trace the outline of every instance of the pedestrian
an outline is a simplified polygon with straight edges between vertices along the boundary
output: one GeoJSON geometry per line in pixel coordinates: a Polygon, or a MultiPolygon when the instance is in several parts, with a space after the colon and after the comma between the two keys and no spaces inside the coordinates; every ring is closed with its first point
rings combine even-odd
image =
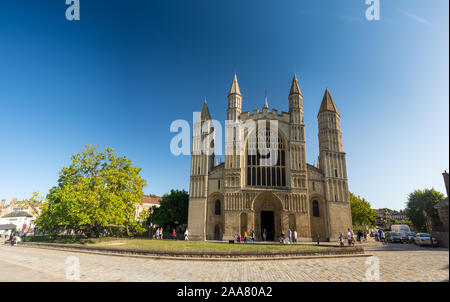
{"type": "Polygon", "coordinates": [[[163,237],[163,229],[161,226],[160,231],[160,238],[162,241],[163,237]]]}
{"type": "Polygon", "coordinates": [[[158,239],[159,239],[159,234],[160,230],[158,227],[155,234],[155,238],[158,239]]]}
{"type": "Polygon", "coordinates": [[[173,239],[176,239],[176,231],[174,228],[172,233],[173,239]]]}
{"type": "Polygon", "coordinates": [[[367,232],[366,229],[363,233],[363,239],[365,243],[367,240],[367,232]]]}
{"type": "Polygon", "coordinates": [[[362,240],[363,234],[361,230],[358,230],[357,235],[357,241],[360,243],[362,243],[362,240]]]}
{"type": "Polygon", "coordinates": [[[381,236],[381,241],[383,244],[387,244],[384,232],[381,232],[380,238],[381,236]]]}
{"type": "Polygon", "coordinates": [[[287,242],[292,243],[293,242],[292,237],[292,232],[290,228],[288,231],[288,235],[289,241],[287,242]]]}
{"type": "Polygon", "coordinates": [[[251,230],[250,236],[252,244],[253,242],[254,244],[255,238],[255,234],[253,230],[251,230]]]}
{"type": "Polygon", "coordinates": [[[298,231],[294,230],[293,238],[295,243],[297,242],[297,232],[298,231]]]}
{"type": "Polygon", "coordinates": [[[188,236],[189,234],[188,229],[186,229],[184,235],[185,240],[188,241],[189,240],[188,236]]]}
{"type": "Polygon", "coordinates": [[[339,238],[340,246],[344,246],[344,238],[342,233],[340,233],[339,238]]]}
{"type": "Polygon", "coordinates": [[[379,241],[378,231],[375,229],[374,232],[375,241],[379,241]]]}
{"type": "Polygon", "coordinates": [[[352,245],[352,238],[353,236],[351,231],[349,227],[348,230],[347,234],[348,244],[349,246],[352,245]]]}
{"type": "Polygon", "coordinates": [[[267,233],[266,229],[263,229],[263,241],[266,241],[267,239],[267,233]]]}
{"type": "Polygon", "coordinates": [[[240,244],[241,240],[241,234],[242,233],[238,232],[238,241],[240,244]]]}
{"type": "Polygon", "coordinates": [[[247,243],[247,237],[248,235],[246,231],[244,233],[244,243],[247,243]]]}

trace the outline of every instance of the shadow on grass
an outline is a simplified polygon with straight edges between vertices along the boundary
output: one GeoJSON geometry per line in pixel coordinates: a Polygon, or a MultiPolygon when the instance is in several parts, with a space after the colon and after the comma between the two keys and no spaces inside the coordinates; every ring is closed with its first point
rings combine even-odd
{"type": "Polygon", "coordinates": [[[123,238],[104,237],[106,238],[90,238],[85,236],[77,235],[39,235],[37,236],[24,237],[22,241],[25,242],[51,243],[70,244],[92,244],[100,242],[114,240],[123,238]]]}

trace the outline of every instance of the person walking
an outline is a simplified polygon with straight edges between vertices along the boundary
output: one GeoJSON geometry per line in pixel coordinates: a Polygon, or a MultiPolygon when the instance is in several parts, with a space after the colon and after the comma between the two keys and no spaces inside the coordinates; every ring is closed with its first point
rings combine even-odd
{"type": "Polygon", "coordinates": [[[187,228],[186,229],[184,233],[184,237],[187,242],[189,240],[188,235],[189,237],[189,232],[187,228]]]}
{"type": "Polygon", "coordinates": [[[247,243],[247,239],[248,235],[246,230],[244,233],[244,243],[247,243]]]}
{"type": "Polygon", "coordinates": [[[341,247],[344,246],[344,238],[342,233],[340,233],[339,238],[340,245],[341,247]]]}
{"type": "Polygon", "coordinates": [[[253,230],[251,230],[250,234],[251,242],[254,243],[255,239],[255,234],[253,230]]]}
{"type": "Polygon", "coordinates": [[[349,247],[352,243],[352,233],[350,229],[351,228],[348,228],[347,236],[348,242],[349,247]]]}
{"type": "Polygon", "coordinates": [[[176,231],[174,228],[172,233],[173,239],[176,239],[176,231]]]}
{"type": "Polygon", "coordinates": [[[383,244],[387,244],[384,232],[381,231],[381,236],[380,234],[381,239],[380,239],[383,244]]]}
{"type": "Polygon", "coordinates": [[[288,231],[288,243],[293,243],[292,236],[292,231],[290,228],[288,231]]]}
{"type": "Polygon", "coordinates": [[[294,230],[293,235],[293,239],[296,244],[297,241],[297,232],[298,231],[294,230]]]}
{"type": "Polygon", "coordinates": [[[266,229],[263,229],[263,241],[266,241],[267,239],[267,233],[266,229]]]}
{"type": "Polygon", "coordinates": [[[238,232],[238,241],[240,244],[241,240],[241,234],[242,233],[238,232]]]}
{"type": "Polygon", "coordinates": [[[155,234],[155,238],[158,239],[159,239],[159,234],[160,230],[158,227],[155,234]]]}
{"type": "Polygon", "coordinates": [[[366,242],[367,242],[367,233],[366,229],[363,233],[363,241],[366,242]]]}

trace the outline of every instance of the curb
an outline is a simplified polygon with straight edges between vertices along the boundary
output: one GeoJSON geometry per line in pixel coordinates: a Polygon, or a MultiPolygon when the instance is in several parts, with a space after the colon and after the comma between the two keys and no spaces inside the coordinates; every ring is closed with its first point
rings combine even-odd
{"type": "Polygon", "coordinates": [[[112,248],[85,246],[68,246],[64,244],[40,243],[22,242],[18,244],[23,247],[36,248],[74,252],[111,256],[140,258],[170,260],[193,261],[248,261],[281,260],[319,259],[334,258],[365,257],[370,257],[374,255],[364,253],[364,249],[357,249],[350,251],[342,251],[331,253],[323,253],[315,251],[307,251],[301,250],[303,253],[278,253],[238,254],[215,253],[203,254],[202,256],[191,253],[177,252],[172,251],[152,250],[117,249],[112,248]]]}

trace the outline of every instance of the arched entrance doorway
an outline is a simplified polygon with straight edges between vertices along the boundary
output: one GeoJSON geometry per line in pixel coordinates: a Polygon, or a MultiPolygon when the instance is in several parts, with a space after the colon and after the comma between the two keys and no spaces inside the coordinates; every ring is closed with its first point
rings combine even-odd
{"type": "Polygon", "coordinates": [[[254,218],[254,222],[256,235],[258,240],[263,240],[263,234],[265,230],[267,237],[267,241],[272,241],[276,240],[281,233],[282,229],[281,224],[281,218],[282,204],[278,197],[271,193],[262,193],[257,196],[253,203],[254,218]]]}
{"type": "Polygon", "coordinates": [[[214,233],[214,240],[222,240],[221,228],[218,224],[215,226],[214,233]]]}

